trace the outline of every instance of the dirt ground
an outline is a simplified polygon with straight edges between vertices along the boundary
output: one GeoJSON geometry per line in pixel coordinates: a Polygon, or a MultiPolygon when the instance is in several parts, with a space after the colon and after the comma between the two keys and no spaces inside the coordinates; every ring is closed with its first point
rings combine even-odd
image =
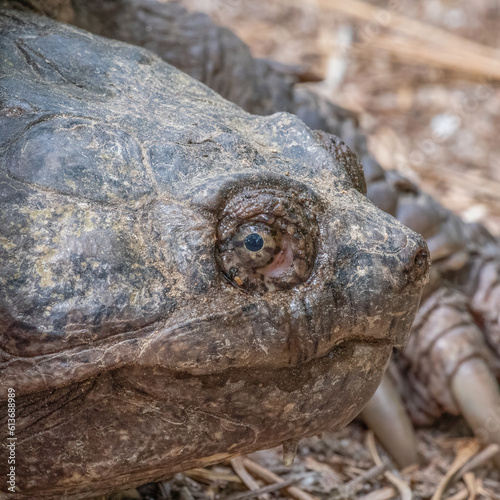
{"type": "MultiPolygon", "coordinates": [[[[375,13],[357,6],[354,1],[320,0],[287,1],[283,0],[183,0],[189,8],[206,12],[217,22],[235,31],[251,48],[252,54],[302,68],[304,79],[317,81],[308,84],[340,105],[358,112],[374,153],[384,167],[399,169],[467,220],[483,222],[494,235],[500,236],[500,141],[497,135],[500,125],[500,0],[422,0],[418,2],[409,0],[371,1],[368,5],[380,7],[375,13]]],[[[500,476],[487,456],[481,454],[465,423],[460,418],[447,417],[432,428],[417,430],[421,464],[399,473],[362,424],[354,423],[342,431],[302,441],[292,468],[283,467],[279,449],[256,453],[244,465],[258,481],[254,489],[275,481],[262,480],[265,470],[276,473],[284,480],[295,480],[294,489],[264,493],[257,498],[342,499],[384,500],[394,498],[411,499],[454,500],[479,498],[500,499],[500,476]],[[472,458],[478,463],[471,471],[461,469],[472,458]]],[[[245,499],[248,491],[235,471],[242,460],[178,475],[169,482],[148,485],[119,498],[181,499],[245,499]]]]}

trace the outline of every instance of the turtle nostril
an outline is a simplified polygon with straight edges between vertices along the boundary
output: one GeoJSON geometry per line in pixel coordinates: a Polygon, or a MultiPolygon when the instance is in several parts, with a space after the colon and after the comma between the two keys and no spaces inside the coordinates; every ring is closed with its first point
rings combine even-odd
{"type": "Polygon", "coordinates": [[[429,254],[427,250],[419,250],[415,256],[414,262],[417,268],[423,268],[428,266],[429,262],[429,254]]]}
{"type": "Polygon", "coordinates": [[[409,263],[405,266],[405,273],[407,277],[410,282],[422,282],[423,280],[427,281],[428,274],[430,267],[430,254],[424,242],[423,247],[419,245],[418,250],[414,254],[413,259],[410,257],[407,262],[409,263]]]}

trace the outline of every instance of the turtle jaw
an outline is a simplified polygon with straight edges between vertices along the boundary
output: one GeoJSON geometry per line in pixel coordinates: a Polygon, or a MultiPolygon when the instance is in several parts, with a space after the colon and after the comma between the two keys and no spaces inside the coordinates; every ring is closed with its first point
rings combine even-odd
{"type": "Polygon", "coordinates": [[[33,422],[23,430],[23,447],[28,452],[17,470],[26,479],[23,498],[53,498],[60,494],[70,498],[82,491],[94,496],[117,487],[134,487],[149,481],[163,479],[179,471],[207,465],[235,455],[272,447],[292,438],[297,439],[341,427],[353,419],[377,387],[392,350],[391,343],[354,342],[338,350],[332,358],[327,356],[302,363],[298,366],[279,369],[231,369],[222,374],[203,376],[182,376],[159,366],[124,368],[100,376],[83,390],[75,386],[52,391],[49,397],[39,401],[39,411],[46,413],[44,418],[38,413],[33,414],[34,400],[31,396],[19,398],[19,410],[29,409],[33,422]],[[47,456],[54,457],[53,466],[45,468],[43,475],[31,476],[28,471],[47,456]],[[49,398],[58,409],[57,415],[48,405],[49,398]],[[66,392],[67,403],[61,406],[61,394],[66,392]],[[74,431],[83,427],[92,422],[83,433],[74,431]],[[64,452],[64,461],[56,459],[64,452]]]}
{"type": "Polygon", "coordinates": [[[292,366],[279,369],[262,367],[242,368],[230,368],[222,372],[209,375],[192,375],[185,373],[175,373],[158,366],[148,368],[120,369],[112,375],[115,384],[130,395],[139,394],[151,401],[163,412],[161,419],[166,427],[161,434],[173,436],[182,444],[185,455],[176,458],[173,466],[167,449],[161,451],[169,469],[175,466],[175,472],[191,467],[196,467],[210,456],[225,452],[245,453],[276,446],[289,439],[298,439],[341,428],[355,418],[374,393],[381,380],[391,357],[392,343],[385,341],[353,341],[340,344],[326,355],[292,366]],[[206,444],[202,451],[188,433],[204,432],[211,427],[215,438],[206,444]],[[171,418],[173,409],[189,416],[184,424],[173,424],[171,418]]]}
{"type": "MultiPolygon", "coordinates": [[[[399,298],[393,297],[391,310],[383,314],[378,310],[361,318],[346,307],[334,308],[331,303],[331,290],[327,289],[315,296],[292,297],[278,303],[271,303],[260,298],[241,306],[228,304],[227,300],[223,301],[227,311],[202,316],[195,310],[190,312],[196,319],[187,318],[167,328],[160,328],[151,333],[143,343],[135,360],[135,365],[147,367],[159,366],[168,371],[186,376],[206,376],[222,374],[229,370],[240,369],[291,369],[309,362],[338,358],[337,354],[351,345],[402,347],[405,343],[418,306],[420,293],[401,294],[399,298]]],[[[211,307],[214,311],[222,309],[222,305],[211,307]]],[[[368,303],[362,302],[360,307],[368,307],[368,303]]]]}

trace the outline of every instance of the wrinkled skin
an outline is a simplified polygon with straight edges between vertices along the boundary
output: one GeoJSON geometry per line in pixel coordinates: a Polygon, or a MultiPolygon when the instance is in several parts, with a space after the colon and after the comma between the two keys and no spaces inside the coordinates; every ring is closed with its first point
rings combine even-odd
{"type": "Polygon", "coordinates": [[[16,472],[18,492],[12,495],[1,485],[4,498],[82,498],[167,477],[176,472],[343,426],[356,416],[378,386],[394,347],[404,346],[428,275],[429,259],[424,239],[366,200],[363,170],[353,153],[337,137],[308,129],[298,118],[282,112],[268,117],[250,115],[144,49],[101,38],[38,15],[1,11],[0,150],[0,398],[12,387],[16,394],[16,472]],[[249,271],[252,260],[240,247],[235,266],[224,268],[224,255],[248,225],[266,225],[279,243],[267,264],[249,271]]]}
{"type": "Polygon", "coordinates": [[[498,417],[500,395],[497,381],[500,377],[500,244],[482,225],[466,223],[400,174],[392,171],[384,172],[368,154],[365,140],[355,125],[355,117],[307,91],[302,90],[296,93],[297,113],[310,127],[320,123],[323,129],[341,135],[363,160],[369,198],[380,208],[396,217],[406,225],[424,236],[428,244],[433,262],[429,284],[424,288],[423,301],[412,329],[409,343],[405,349],[396,355],[396,368],[389,370],[389,379],[363,413],[363,417],[370,423],[398,464],[405,467],[418,460],[411,424],[403,414],[397,392],[401,395],[412,422],[419,425],[430,425],[445,413],[462,414],[482,442],[500,444],[500,428],[498,417]],[[392,379],[398,391],[389,388],[392,379]]]}
{"type": "MultiPolygon", "coordinates": [[[[265,61],[252,59],[246,46],[224,28],[216,26],[204,15],[188,12],[175,2],[161,4],[153,0],[92,0],[88,2],[53,0],[71,12],[71,22],[99,34],[147,47],[164,59],[202,81],[229,99],[251,112],[265,114],[277,111],[290,111],[296,114],[312,129],[320,129],[340,136],[359,156],[366,172],[369,198],[380,208],[395,216],[427,239],[434,262],[430,282],[424,291],[425,301],[413,328],[410,345],[397,359],[399,370],[391,370],[392,377],[404,399],[412,420],[419,424],[430,424],[445,412],[464,415],[478,436],[488,442],[500,442],[500,427],[497,414],[500,400],[495,379],[500,377],[499,357],[500,347],[500,245],[483,227],[465,223],[412,183],[395,172],[384,173],[370,154],[354,115],[299,87],[292,86],[301,77],[265,61]],[[486,364],[487,377],[479,375],[475,381],[474,370],[466,376],[472,383],[474,398],[456,394],[456,387],[467,385],[461,382],[461,371],[468,372],[469,361],[486,364]],[[474,413],[474,407],[483,408],[479,416],[474,413]]],[[[403,420],[399,402],[393,400],[394,391],[390,390],[391,395],[381,394],[380,402],[393,401],[394,413],[375,417],[386,427],[377,433],[389,436],[385,443],[400,465],[407,465],[416,459],[416,451],[410,435],[404,447],[396,436],[395,425],[403,420]],[[414,449],[408,454],[399,455],[399,449],[414,449]]],[[[398,435],[411,434],[410,424],[403,421],[398,435]]]]}
{"type": "Polygon", "coordinates": [[[202,81],[229,99],[251,112],[265,114],[280,111],[294,111],[311,129],[321,129],[340,136],[359,156],[366,172],[369,197],[377,206],[401,219],[405,224],[426,237],[434,262],[429,285],[425,289],[425,301],[413,329],[409,347],[396,357],[399,371],[395,367],[374,400],[375,415],[364,414],[365,419],[377,426],[375,430],[401,467],[417,460],[411,426],[391,385],[395,383],[414,423],[430,424],[444,412],[464,414],[478,436],[487,441],[500,442],[497,408],[500,404],[495,378],[500,377],[499,360],[500,261],[498,243],[480,226],[466,224],[402,176],[393,172],[384,173],[370,155],[354,115],[299,87],[291,87],[301,76],[264,61],[252,59],[246,46],[226,29],[216,26],[205,15],[188,12],[175,2],[163,4],[150,0],[77,1],[57,0],[42,3],[32,0],[45,14],[76,24],[96,33],[147,47],[165,60],[202,81]],[[453,396],[454,387],[467,385],[460,382],[461,370],[472,380],[474,399],[453,396]],[[486,364],[489,376],[470,377],[469,364],[478,360],[486,364]],[[479,417],[469,410],[477,407],[482,408],[479,417]],[[481,394],[480,387],[488,387],[481,394]]]}

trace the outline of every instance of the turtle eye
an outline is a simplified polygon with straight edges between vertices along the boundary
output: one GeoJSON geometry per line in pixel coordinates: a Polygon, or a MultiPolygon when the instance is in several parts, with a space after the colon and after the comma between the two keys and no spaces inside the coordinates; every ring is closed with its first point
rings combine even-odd
{"type": "Polygon", "coordinates": [[[317,224],[307,217],[302,208],[288,202],[275,203],[276,197],[271,198],[268,205],[276,205],[266,213],[257,213],[255,199],[266,201],[264,196],[260,194],[260,198],[247,198],[229,207],[234,211],[219,222],[216,257],[223,274],[234,286],[249,291],[262,292],[288,289],[306,280],[311,273],[316,254],[315,243],[317,236],[317,224]],[[245,201],[250,205],[248,219],[240,216],[246,212],[245,201]]]}
{"type": "Polygon", "coordinates": [[[256,233],[251,233],[250,235],[246,236],[244,241],[244,245],[246,249],[252,252],[256,252],[262,249],[264,245],[264,240],[262,236],[260,234],[256,233]]]}
{"type": "Polygon", "coordinates": [[[279,238],[277,232],[270,227],[263,223],[249,223],[241,226],[231,239],[239,262],[247,266],[250,265],[255,268],[266,265],[271,262],[275,253],[278,243],[279,238]]]}

